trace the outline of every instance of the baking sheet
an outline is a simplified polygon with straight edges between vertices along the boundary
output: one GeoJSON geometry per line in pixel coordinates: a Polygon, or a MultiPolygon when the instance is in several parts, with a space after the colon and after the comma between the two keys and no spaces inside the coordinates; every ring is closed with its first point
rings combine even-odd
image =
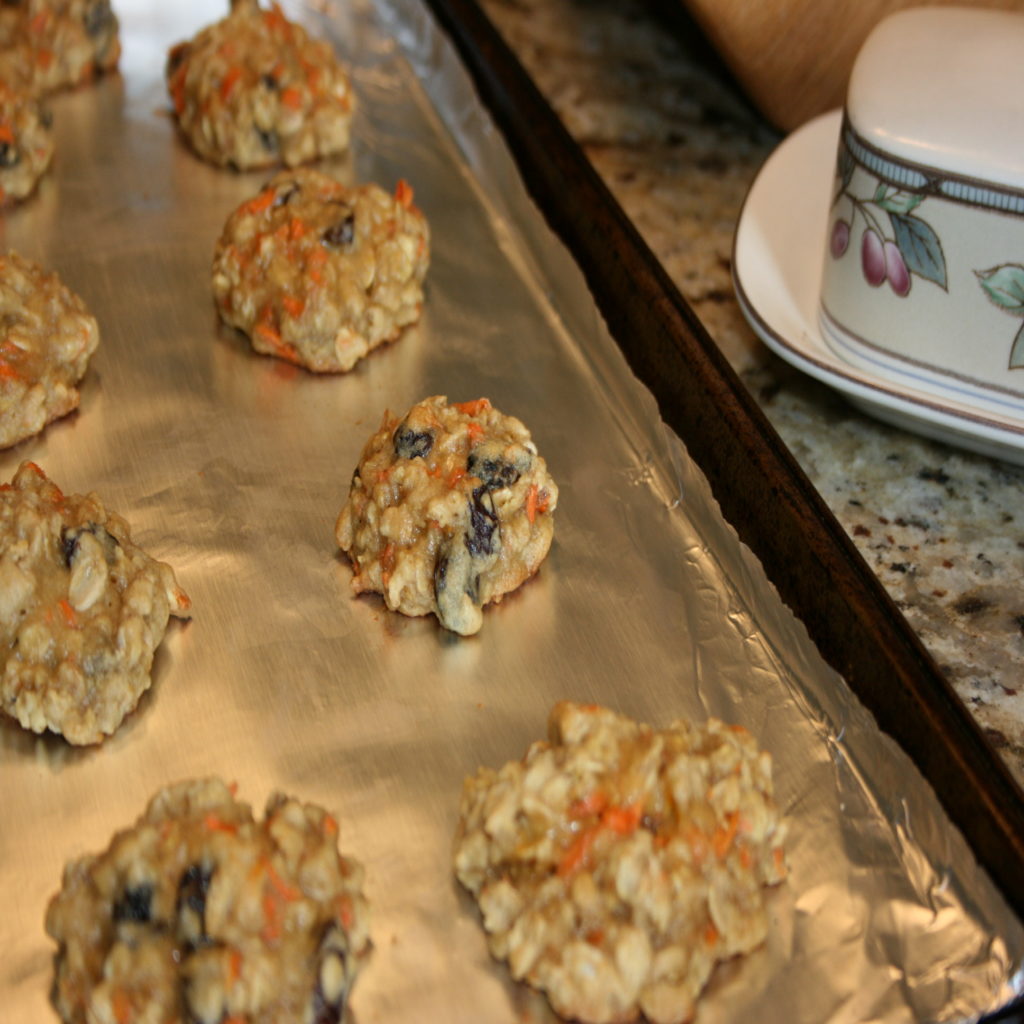
{"type": "Polygon", "coordinates": [[[0,457],[0,478],[31,457],[67,490],[96,490],[131,522],[138,541],[173,566],[193,600],[194,620],[171,628],[156,661],[154,687],[119,733],[99,749],[83,750],[0,723],[0,893],[0,990],[5,1020],[47,1021],[52,950],[41,921],[67,859],[102,848],[162,784],[212,772],[238,782],[240,795],[258,807],[277,788],[324,805],[341,818],[341,846],[366,864],[375,949],[351,999],[354,1020],[503,1021],[547,1019],[547,1008],[489,959],[474,907],[450,875],[450,849],[462,777],[483,762],[497,766],[544,733],[547,710],[559,698],[598,701],[653,723],[712,714],[748,725],[774,757],[777,795],[790,826],[790,879],[771,895],[772,934],[764,949],[717,972],[699,1020],[835,1021],[968,1020],[1019,992],[1024,934],[906,758],[884,737],[818,655],[717,511],[704,481],[621,360],[571,262],[525,197],[500,141],[426,12],[411,2],[342,5],[304,15],[351,62],[359,104],[352,156],[330,165],[343,178],[411,182],[434,231],[423,323],[343,377],[320,378],[250,352],[244,340],[218,325],[208,284],[213,244],[224,218],[268,176],[231,174],[201,164],[174,138],[161,76],[165,49],[221,13],[195,0],[153,10],[144,0],[122,1],[123,74],[54,101],[59,161],[35,200],[3,217],[3,242],[57,269],[98,315],[102,336],[77,415],[0,457]],[[479,636],[461,640],[428,621],[393,616],[374,598],[349,596],[350,569],[334,548],[333,524],[361,447],[386,407],[398,411],[435,392],[461,401],[483,395],[528,424],[561,489],[554,548],[538,577],[488,613],[479,636]]]}

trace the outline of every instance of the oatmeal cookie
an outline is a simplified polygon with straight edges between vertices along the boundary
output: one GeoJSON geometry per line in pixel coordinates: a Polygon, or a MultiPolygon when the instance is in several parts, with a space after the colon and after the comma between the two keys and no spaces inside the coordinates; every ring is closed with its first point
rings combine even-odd
{"type": "Polygon", "coordinates": [[[603,708],[562,702],[551,711],[548,741],[533,744],[522,761],[508,763],[497,772],[484,767],[464,785],[454,858],[456,877],[478,900],[493,956],[508,961],[513,977],[544,991],[560,1016],[593,1023],[634,1021],[641,1013],[654,1024],[687,1022],[717,962],[752,950],[764,941],[768,928],[764,888],[784,878],[783,829],[773,802],[770,761],[746,730],[711,719],[702,727],[679,720],[663,731],[653,729],[603,708]]]}
{"type": "Polygon", "coordinates": [[[159,791],[135,826],[118,833],[104,852],[76,860],[65,867],[62,888],[48,907],[45,929],[59,945],[53,1000],[65,1024],[135,1021],[205,1024],[337,1024],[343,1017],[349,988],[369,948],[362,866],[338,853],[338,823],[321,808],[278,793],[269,798],[262,823],[218,778],[179,783],[159,791]]]}
{"type": "Polygon", "coordinates": [[[0,79],[0,207],[25,199],[34,191],[39,180],[48,168],[52,160],[54,148],[50,117],[33,98],[12,88],[0,79]]]}
{"type": "Polygon", "coordinates": [[[149,557],[132,543],[127,522],[105,509],[97,495],[66,495],[32,462],[22,463],[10,484],[0,485],[0,709],[31,731],[54,730],[74,744],[98,743],[115,730],[149,686],[154,651],[162,639],[170,615],[187,615],[189,599],[176,583],[172,568],[149,557]]]}
{"type": "Polygon", "coordinates": [[[449,405],[442,395],[420,401],[400,420],[386,413],[380,430],[369,439],[352,479],[348,499],[336,522],[336,540],[354,565],[353,592],[380,592],[388,608],[412,616],[434,613],[446,628],[466,636],[480,631],[483,606],[500,600],[536,572],[551,546],[558,490],[523,423],[494,409],[487,399],[449,405]]]}
{"type": "Polygon", "coordinates": [[[12,251],[0,257],[0,448],[9,447],[41,431],[46,424],[74,410],[79,405],[79,393],[76,386],[85,374],[88,362],[99,341],[98,326],[80,298],[63,285],[56,273],[47,272],[31,261],[12,251]]]}
{"type": "Polygon", "coordinates": [[[354,100],[348,77],[328,41],[311,39],[301,26],[288,20],[276,3],[262,10],[255,0],[233,0],[229,16],[201,31],[195,38],[170,48],[166,66],[167,84],[179,128],[195,152],[210,163],[242,170],[283,164],[291,167],[344,152],[348,148],[354,100]]]}
{"type": "Polygon", "coordinates": [[[115,69],[120,56],[119,22],[108,0],[4,0],[0,21],[0,78],[22,90],[37,96],[88,82],[98,74],[115,69]]]}
{"type": "Polygon", "coordinates": [[[401,181],[393,197],[374,184],[348,187],[317,170],[301,169],[280,172],[253,198],[240,206],[228,219],[216,246],[212,275],[213,291],[221,319],[246,333],[257,352],[277,356],[317,372],[344,372],[376,346],[391,340],[419,317],[429,256],[429,230],[423,214],[414,206],[411,188],[401,181]]]}

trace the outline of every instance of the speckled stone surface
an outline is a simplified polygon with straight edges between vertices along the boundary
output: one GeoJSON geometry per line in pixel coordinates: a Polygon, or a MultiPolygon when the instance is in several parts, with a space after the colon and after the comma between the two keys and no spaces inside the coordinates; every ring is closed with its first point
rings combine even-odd
{"type": "Polygon", "coordinates": [[[733,232],[746,191],[780,137],[753,111],[685,20],[653,15],[658,6],[633,0],[482,0],[486,10],[746,384],[872,568],[1021,782],[1024,774],[1024,470],[926,440],[868,418],[835,393],[774,358],[748,327],[733,296],[730,260],[733,232]]]}

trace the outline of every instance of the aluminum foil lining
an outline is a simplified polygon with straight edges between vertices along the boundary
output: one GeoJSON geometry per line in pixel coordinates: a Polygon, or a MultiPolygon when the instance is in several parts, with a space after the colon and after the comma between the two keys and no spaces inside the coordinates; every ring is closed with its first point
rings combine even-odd
{"type": "Polygon", "coordinates": [[[53,100],[58,161],[35,198],[0,219],[3,243],[57,270],[98,316],[102,337],[76,414],[0,457],[3,480],[30,457],[68,491],[96,491],[131,522],[137,541],[174,567],[195,605],[191,623],[171,626],[155,664],[154,685],[125,726],[100,748],[83,750],[0,723],[0,1005],[11,1024],[48,1021],[53,949],[42,924],[67,860],[104,847],[165,783],[218,773],[258,808],[278,788],[325,806],[341,819],[341,847],[366,865],[375,949],[350,1002],[355,1021],[526,1022],[550,1019],[546,1004],[490,959],[474,905],[453,879],[449,858],[464,775],[524,754],[559,698],[599,702],[654,724],[713,715],[748,726],[774,757],[776,793],[788,823],[790,879],[771,894],[771,935],[764,948],[717,970],[697,1017],[701,1021],[969,1021],[1020,992],[1024,933],[916,771],[829,668],[721,516],[702,477],[610,340],[577,269],[526,196],[502,142],[443,36],[415,0],[289,9],[331,40],[352,68],[359,102],[351,156],[329,166],[345,180],[410,181],[433,227],[433,255],[423,322],[344,376],[319,377],[251,352],[242,337],[218,325],[209,287],[213,243],[228,213],[268,176],[221,171],[197,161],[175,135],[161,74],[167,48],[225,12],[216,2],[121,0],[123,73],[53,100]],[[361,447],[383,414],[439,392],[459,401],[484,396],[527,423],[561,490],[553,551],[537,577],[488,613],[481,634],[463,640],[433,621],[389,614],[377,598],[350,596],[350,568],[334,547],[333,526],[361,447]]]}

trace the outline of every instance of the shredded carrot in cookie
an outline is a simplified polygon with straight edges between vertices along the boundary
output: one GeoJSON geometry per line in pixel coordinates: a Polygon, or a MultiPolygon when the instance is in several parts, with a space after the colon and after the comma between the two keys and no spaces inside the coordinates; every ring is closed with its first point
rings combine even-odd
{"type": "Polygon", "coordinates": [[[573,801],[569,808],[569,816],[575,818],[583,817],[593,814],[599,815],[608,805],[608,797],[604,790],[598,788],[593,790],[585,796],[573,801]]]}
{"type": "Polygon", "coordinates": [[[773,852],[773,862],[777,872],[780,876],[784,876],[787,872],[784,853],[781,847],[776,847],[773,852]]]}
{"type": "Polygon", "coordinates": [[[285,31],[290,28],[290,24],[277,3],[273,3],[269,9],[262,12],[264,21],[271,30],[276,31],[285,31]]]}
{"type": "Polygon", "coordinates": [[[557,866],[557,875],[562,878],[570,877],[585,865],[597,836],[598,829],[593,828],[579,834],[565,851],[557,866]]]}
{"type": "Polygon", "coordinates": [[[412,188],[404,179],[400,179],[396,186],[395,193],[396,201],[402,206],[407,209],[411,208],[413,201],[414,194],[412,188]]]}
{"type": "Polygon", "coordinates": [[[229,954],[228,969],[228,978],[229,984],[233,984],[238,980],[241,975],[243,959],[242,955],[238,949],[231,949],[229,954]]]}
{"type": "Polygon", "coordinates": [[[212,812],[208,812],[204,817],[203,824],[206,829],[210,831],[217,831],[229,834],[235,834],[237,831],[237,826],[225,821],[217,815],[212,812]]]}
{"type": "Polygon", "coordinates": [[[261,317],[261,322],[256,324],[253,330],[255,334],[273,348],[275,353],[281,358],[296,364],[300,364],[301,360],[297,351],[293,345],[284,341],[277,326],[273,322],[273,313],[268,305],[261,317]]]}
{"type": "Polygon", "coordinates": [[[738,825],[738,815],[735,811],[727,815],[725,825],[717,827],[712,837],[712,846],[716,856],[720,860],[724,858],[735,838],[738,825]]]}
{"type": "Polygon", "coordinates": [[[637,829],[642,815],[642,805],[639,801],[632,804],[620,807],[614,806],[608,807],[601,815],[601,825],[620,835],[629,835],[637,829]]]}
{"type": "Polygon", "coordinates": [[[272,863],[268,861],[266,865],[266,869],[267,877],[275,892],[283,899],[287,901],[293,901],[301,898],[302,894],[301,890],[295,886],[288,883],[283,879],[274,867],[272,863]]]}
{"type": "Polygon", "coordinates": [[[220,97],[222,101],[226,101],[229,97],[235,86],[242,77],[242,72],[240,66],[234,65],[226,73],[220,87],[220,97]]]}
{"type": "Polygon", "coordinates": [[[283,880],[269,860],[264,858],[254,866],[254,871],[263,871],[267,877],[262,900],[262,907],[265,924],[260,934],[266,943],[272,943],[281,937],[285,903],[293,902],[302,898],[301,890],[283,880]]]}
{"type": "Polygon", "coordinates": [[[459,411],[469,416],[477,416],[491,407],[490,401],[486,398],[480,398],[475,400],[459,403],[454,403],[453,407],[459,411]]]}
{"type": "Polygon", "coordinates": [[[129,1024],[134,1018],[134,1009],[129,994],[123,989],[118,988],[114,991],[112,999],[112,1010],[116,1024],[129,1024]]]}
{"type": "Polygon", "coordinates": [[[322,267],[328,262],[328,256],[325,250],[321,246],[317,246],[309,250],[305,258],[306,272],[310,280],[317,284],[323,283],[322,267]]]}
{"type": "Polygon", "coordinates": [[[536,484],[532,484],[527,494],[526,507],[526,512],[528,520],[531,524],[535,522],[537,511],[537,504],[538,488],[536,484]]]}
{"type": "Polygon", "coordinates": [[[255,214],[263,212],[273,204],[275,197],[274,191],[269,189],[265,189],[242,206],[242,211],[247,214],[255,214]]]}
{"type": "Polygon", "coordinates": [[[280,936],[281,932],[280,911],[280,906],[271,893],[265,893],[262,900],[262,908],[265,923],[260,933],[262,940],[268,944],[275,942],[280,936]]]}
{"type": "Polygon", "coordinates": [[[354,915],[351,897],[347,894],[343,894],[338,899],[337,906],[338,917],[346,931],[350,930],[354,922],[354,915]]]}
{"type": "Polygon", "coordinates": [[[535,522],[537,514],[546,512],[548,508],[550,497],[546,491],[539,490],[537,485],[533,484],[527,494],[526,507],[526,512],[528,520],[531,524],[535,522]]]}
{"type": "Polygon", "coordinates": [[[186,107],[185,85],[187,70],[187,65],[183,63],[176,70],[173,75],[170,84],[170,90],[172,101],[176,114],[180,116],[184,111],[186,107]]]}
{"type": "Polygon", "coordinates": [[[288,87],[280,92],[280,103],[291,110],[300,110],[302,107],[302,95],[300,91],[294,87],[288,87]]]}
{"type": "Polygon", "coordinates": [[[389,542],[385,547],[380,557],[382,573],[382,581],[386,587],[394,568],[395,558],[395,548],[394,544],[389,542]]]}
{"type": "Polygon", "coordinates": [[[71,628],[78,628],[79,624],[77,613],[75,609],[66,598],[63,598],[57,603],[63,617],[65,624],[71,628]]]}

